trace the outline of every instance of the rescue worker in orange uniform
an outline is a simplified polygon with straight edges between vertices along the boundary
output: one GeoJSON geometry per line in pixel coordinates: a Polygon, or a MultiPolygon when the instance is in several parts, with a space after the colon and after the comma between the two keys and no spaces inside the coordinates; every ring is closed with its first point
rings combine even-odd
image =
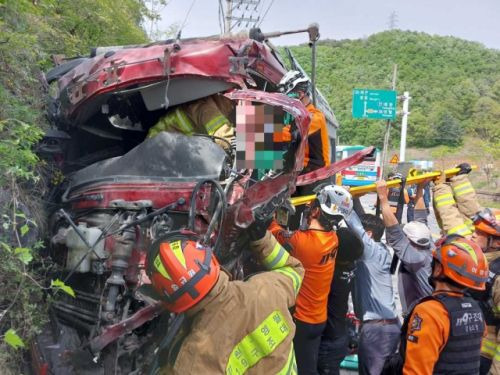
{"type": "Polygon", "coordinates": [[[488,274],[488,266],[487,261],[480,247],[471,241],[459,236],[450,236],[433,253],[433,268],[431,278],[434,288],[432,295],[424,298],[414,307],[403,326],[404,337],[400,349],[403,359],[402,374],[407,375],[450,374],[478,374],[480,363],[480,347],[485,328],[484,318],[480,308],[476,301],[465,294],[467,289],[484,290],[488,274]]]}
{"type": "Polygon", "coordinates": [[[221,94],[216,94],[179,105],[171,109],[153,126],[149,130],[148,137],[153,137],[161,131],[176,132],[186,135],[191,135],[196,133],[205,134],[214,137],[215,142],[225,149],[230,149],[231,145],[234,141],[235,133],[234,125],[230,122],[231,114],[234,109],[232,102],[221,94]]]}
{"type": "Polygon", "coordinates": [[[229,277],[221,268],[210,247],[201,244],[195,235],[178,233],[158,239],[148,255],[147,270],[157,299],[161,300],[168,311],[175,313],[184,313],[189,322],[189,332],[179,345],[172,345],[168,354],[169,362],[161,371],[166,374],[297,374],[293,344],[295,325],[289,310],[293,306],[303,278],[304,270],[300,262],[288,253],[267,230],[270,220],[262,222],[257,221],[248,229],[252,240],[251,247],[256,256],[268,271],[256,274],[245,281],[230,281],[229,277]]]}
{"type": "Polygon", "coordinates": [[[299,374],[317,374],[318,353],[322,335],[327,319],[327,305],[331,282],[334,274],[335,259],[338,247],[338,239],[334,229],[335,223],[341,220],[341,218],[348,215],[352,209],[352,200],[350,195],[344,188],[333,185],[327,185],[321,189],[316,198],[308,207],[308,229],[289,232],[285,230],[274,220],[269,229],[282,245],[289,250],[291,255],[301,261],[305,269],[304,281],[298,296],[294,316],[297,329],[294,340],[295,349],[299,374]]]}
{"type": "MultiPolygon", "coordinates": [[[[286,73],[281,80],[279,84],[280,91],[290,97],[300,100],[310,114],[310,122],[307,141],[305,149],[304,161],[302,174],[304,174],[329,165],[331,158],[330,144],[325,116],[322,112],[315,107],[311,101],[310,94],[312,88],[310,80],[299,71],[292,70],[286,73]]],[[[321,181],[310,185],[298,186],[294,195],[299,196],[309,195],[314,193],[316,187],[325,182],[321,181]]],[[[296,213],[291,219],[288,224],[291,229],[298,229],[304,209],[303,205],[296,207],[296,213]]],[[[290,126],[285,126],[283,130],[283,141],[291,141],[290,126]]]]}
{"type": "Polygon", "coordinates": [[[314,106],[310,98],[311,86],[311,81],[300,72],[292,70],[286,73],[280,81],[279,86],[281,92],[293,98],[299,99],[309,112],[311,117],[311,120],[308,132],[308,139],[305,150],[304,165],[303,173],[305,173],[330,165],[330,144],[326,122],[324,114],[314,106]]]}

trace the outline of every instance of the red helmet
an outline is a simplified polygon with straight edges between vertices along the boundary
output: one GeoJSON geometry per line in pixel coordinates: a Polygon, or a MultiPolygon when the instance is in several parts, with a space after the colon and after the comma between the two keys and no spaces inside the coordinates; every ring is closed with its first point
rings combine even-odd
{"type": "Polygon", "coordinates": [[[444,275],[459,284],[465,287],[477,290],[484,290],[486,281],[487,281],[489,272],[487,261],[480,247],[475,243],[462,237],[456,236],[452,236],[447,238],[442,245],[433,251],[433,257],[442,265],[444,275]]]}
{"type": "Polygon", "coordinates": [[[488,208],[486,208],[481,211],[477,213],[473,219],[474,225],[476,229],[489,235],[495,236],[496,237],[500,237],[500,210],[491,210],[488,208]]]}
{"type": "Polygon", "coordinates": [[[220,269],[219,263],[212,254],[212,249],[197,242],[196,237],[182,234],[174,234],[158,240],[153,245],[147,260],[147,272],[151,280],[153,288],[159,293],[167,309],[172,312],[181,313],[192,307],[206,296],[218,280],[220,269]]]}

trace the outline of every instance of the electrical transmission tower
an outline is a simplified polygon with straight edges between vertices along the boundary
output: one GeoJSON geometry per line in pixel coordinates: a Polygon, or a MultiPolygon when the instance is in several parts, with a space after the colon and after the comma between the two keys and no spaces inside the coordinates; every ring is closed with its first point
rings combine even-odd
{"type": "Polygon", "coordinates": [[[260,19],[258,11],[261,0],[226,0],[226,9],[224,23],[224,33],[230,32],[245,24],[244,28],[255,27],[260,19]]]}
{"type": "Polygon", "coordinates": [[[394,10],[389,16],[388,22],[388,26],[390,30],[396,29],[398,25],[397,26],[398,20],[397,14],[394,10]]]}

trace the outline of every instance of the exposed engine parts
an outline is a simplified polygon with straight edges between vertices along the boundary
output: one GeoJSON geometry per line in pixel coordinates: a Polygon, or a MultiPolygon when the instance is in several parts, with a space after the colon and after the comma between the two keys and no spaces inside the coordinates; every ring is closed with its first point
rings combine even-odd
{"type": "Polygon", "coordinates": [[[65,268],[80,273],[90,272],[92,262],[95,261],[99,262],[105,260],[109,255],[104,248],[104,241],[101,237],[103,232],[97,227],[87,227],[87,222],[80,222],[76,228],[70,227],[64,228],[60,228],[58,232],[52,239],[52,243],[65,245],[68,249],[65,268]],[[92,254],[86,255],[89,249],[88,244],[93,248],[92,254]]]}

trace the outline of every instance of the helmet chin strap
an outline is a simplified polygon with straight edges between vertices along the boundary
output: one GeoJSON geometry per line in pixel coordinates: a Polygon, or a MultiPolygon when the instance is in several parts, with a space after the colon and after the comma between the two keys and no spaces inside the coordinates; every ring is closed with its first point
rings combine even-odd
{"type": "Polygon", "coordinates": [[[445,277],[441,275],[437,276],[434,276],[434,272],[436,261],[433,257],[431,264],[431,273],[428,278],[428,281],[430,285],[434,288],[436,287],[436,281],[445,281],[446,279],[445,277]]]}

